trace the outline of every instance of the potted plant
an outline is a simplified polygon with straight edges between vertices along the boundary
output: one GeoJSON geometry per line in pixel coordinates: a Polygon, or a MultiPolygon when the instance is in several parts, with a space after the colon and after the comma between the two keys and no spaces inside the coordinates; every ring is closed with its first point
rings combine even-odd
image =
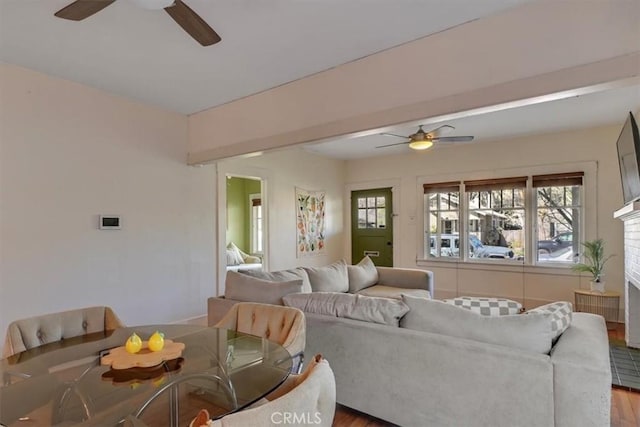
{"type": "Polygon", "coordinates": [[[584,260],[584,263],[578,263],[572,266],[572,270],[577,272],[590,273],[592,277],[590,283],[592,291],[604,292],[604,287],[605,283],[602,278],[603,276],[604,264],[614,255],[604,256],[604,243],[603,239],[595,239],[597,240],[587,241],[581,245],[585,247],[583,256],[584,260]]]}

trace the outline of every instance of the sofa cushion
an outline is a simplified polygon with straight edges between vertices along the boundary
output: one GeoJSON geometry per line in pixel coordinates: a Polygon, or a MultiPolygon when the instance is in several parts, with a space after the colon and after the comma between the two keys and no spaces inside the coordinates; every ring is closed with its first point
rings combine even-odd
{"type": "Polygon", "coordinates": [[[402,320],[400,326],[409,329],[424,331],[510,347],[545,354],[549,352],[551,347],[551,332],[548,315],[539,313],[527,315],[484,316],[472,311],[459,308],[441,301],[403,295],[403,301],[409,306],[410,310],[402,320]]]}
{"type": "Polygon", "coordinates": [[[402,294],[405,294],[417,297],[431,298],[429,291],[424,289],[418,289],[400,288],[391,286],[379,285],[374,285],[356,292],[357,294],[365,296],[391,298],[401,300],[402,298],[402,294]]]}
{"type": "Polygon", "coordinates": [[[274,272],[268,272],[260,270],[238,270],[243,274],[249,275],[258,278],[269,281],[278,282],[302,279],[302,293],[310,293],[312,290],[307,272],[302,268],[295,268],[293,269],[276,271],[274,272]]]}
{"type": "Polygon", "coordinates": [[[256,302],[268,304],[282,305],[282,297],[288,294],[302,291],[303,282],[300,278],[293,280],[276,282],[264,280],[244,274],[228,270],[225,283],[225,298],[239,301],[250,302],[256,302]]]}
{"type": "Polygon", "coordinates": [[[558,301],[534,308],[525,312],[528,314],[542,313],[548,315],[551,324],[552,338],[555,339],[561,335],[570,325],[572,320],[572,314],[573,308],[571,303],[566,301],[558,301]]]}
{"type": "Polygon", "coordinates": [[[321,267],[303,267],[308,274],[311,287],[314,292],[349,292],[349,281],[346,262],[341,260],[325,266],[321,267]]]}
{"type": "Polygon", "coordinates": [[[398,326],[400,320],[409,310],[408,306],[401,301],[385,298],[368,297],[357,294],[326,292],[314,292],[310,294],[291,294],[283,297],[283,304],[298,308],[304,312],[352,319],[394,326],[398,326]]]}
{"type": "Polygon", "coordinates": [[[378,280],[378,272],[372,260],[366,255],[357,265],[347,265],[349,292],[351,293],[355,293],[363,289],[376,284],[378,280]]]}
{"type": "Polygon", "coordinates": [[[522,310],[522,306],[519,302],[507,299],[499,298],[473,297],[463,296],[452,299],[445,300],[446,303],[473,311],[483,315],[491,316],[520,314],[522,310]]]}

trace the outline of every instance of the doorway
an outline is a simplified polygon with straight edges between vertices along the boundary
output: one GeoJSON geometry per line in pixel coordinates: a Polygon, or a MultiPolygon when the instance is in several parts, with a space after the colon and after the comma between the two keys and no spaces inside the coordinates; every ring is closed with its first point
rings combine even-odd
{"type": "Polygon", "coordinates": [[[225,295],[225,280],[227,271],[233,267],[228,268],[226,247],[231,241],[240,247],[235,241],[243,242],[241,250],[249,255],[256,253],[261,259],[261,269],[269,271],[269,187],[268,183],[271,178],[268,171],[258,168],[234,162],[229,161],[216,163],[217,175],[217,204],[218,208],[217,223],[217,232],[216,295],[225,295]],[[252,211],[260,215],[260,224],[255,223],[257,230],[252,231],[251,218],[252,211]],[[245,188],[240,192],[241,196],[234,195],[234,184],[240,183],[234,179],[248,180],[239,186],[245,188]],[[252,232],[256,235],[261,244],[252,246],[252,232]],[[242,233],[235,228],[241,221],[242,225],[242,233]],[[258,213],[257,209],[253,205],[260,205],[258,213]]]}
{"type": "Polygon", "coordinates": [[[226,244],[234,243],[244,253],[260,257],[264,255],[263,249],[264,245],[263,224],[262,183],[260,179],[227,175],[226,180],[227,184],[226,191],[226,218],[227,222],[226,233],[226,244]]]}
{"type": "Polygon", "coordinates": [[[376,266],[393,267],[393,211],[392,188],[379,188],[377,189],[360,190],[351,192],[351,240],[352,262],[356,263],[365,256],[369,256],[376,266]]]}

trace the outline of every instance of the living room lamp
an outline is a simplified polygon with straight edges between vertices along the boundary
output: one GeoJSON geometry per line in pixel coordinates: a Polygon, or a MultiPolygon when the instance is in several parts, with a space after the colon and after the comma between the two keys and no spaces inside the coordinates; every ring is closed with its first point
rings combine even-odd
{"type": "Polygon", "coordinates": [[[409,143],[409,147],[412,149],[417,150],[425,150],[433,146],[433,141],[430,139],[423,139],[419,140],[413,140],[409,143]]]}

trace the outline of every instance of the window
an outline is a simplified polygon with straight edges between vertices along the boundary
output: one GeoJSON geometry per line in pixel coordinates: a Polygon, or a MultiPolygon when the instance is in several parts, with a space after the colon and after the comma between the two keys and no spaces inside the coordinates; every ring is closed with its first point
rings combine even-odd
{"type": "Polygon", "coordinates": [[[386,228],[386,214],[385,197],[359,197],[357,201],[358,207],[358,229],[374,228],[378,228],[382,229],[386,228]]]}
{"type": "Polygon", "coordinates": [[[524,260],[526,243],[525,228],[525,194],[527,177],[517,177],[504,179],[469,181],[465,182],[465,187],[467,199],[467,221],[469,228],[469,243],[467,254],[469,258],[489,258],[519,261],[524,260]]]}
{"type": "Polygon", "coordinates": [[[425,248],[425,253],[429,253],[432,257],[443,257],[458,258],[460,254],[459,251],[459,229],[460,207],[460,186],[459,182],[444,183],[424,186],[425,196],[424,202],[428,209],[428,215],[425,215],[425,229],[428,235],[424,242],[429,242],[429,248],[425,248]]]}
{"type": "Polygon", "coordinates": [[[528,176],[507,178],[424,184],[424,209],[425,257],[430,258],[457,258],[463,260],[500,260],[504,262],[569,264],[575,262],[580,243],[580,233],[583,207],[581,201],[583,172],[561,174],[528,176]],[[533,254],[527,254],[531,248],[536,248],[533,254]]]}
{"type": "Polygon", "coordinates": [[[250,198],[250,235],[251,243],[250,247],[251,253],[259,254],[263,253],[263,215],[261,199],[261,194],[252,194],[248,197],[250,198]]]}
{"type": "Polygon", "coordinates": [[[580,228],[581,196],[583,173],[572,173],[534,176],[532,180],[535,192],[536,208],[537,261],[542,262],[575,262],[579,251],[580,240],[579,232],[580,228]]]}

